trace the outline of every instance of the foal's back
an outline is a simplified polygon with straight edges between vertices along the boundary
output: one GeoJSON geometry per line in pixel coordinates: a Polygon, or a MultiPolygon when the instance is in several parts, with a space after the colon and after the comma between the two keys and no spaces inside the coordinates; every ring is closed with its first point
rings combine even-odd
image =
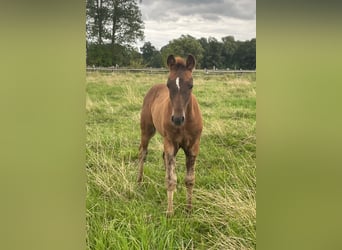
{"type": "Polygon", "coordinates": [[[163,136],[164,132],[161,125],[160,127],[159,124],[162,124],[164,121],[163,117],[168,104],[168,90],[165,84],[157,84],[152,87],[147,93],[144,99],[143,106],[141,112],[141,123],[140,121],[141,129],[143,130],[149,127],[151,131],[152,129],[157,130],[163,136]]]}

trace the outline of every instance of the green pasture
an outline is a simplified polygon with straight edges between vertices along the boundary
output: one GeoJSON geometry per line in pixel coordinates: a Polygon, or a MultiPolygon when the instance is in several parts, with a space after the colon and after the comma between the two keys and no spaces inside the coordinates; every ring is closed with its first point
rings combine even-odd
{"type": "Polygon", "coordinates": [[[176,163],[178,183],[174,198],[175,215],[169,219],[165,215],[167,203],[164,180],[165,176],[162,155],[163,144],[160,135],[153,137],[149,146],[149,152],[145,166],[144,184],[140,186],[136,184],[138,152],[140,141],[140,129],[139,125],[140,111],[144,95],[153,84],[166,82],[167,74],[129,73],[105,73],[90,72],[86,78],[86,157],[87,191],[86,203],[87,213],[87,249],[152,249],[256,249],[256,83],[255,74],[237,75],[215,75],[195,74],[193,91],[199,102],[202,112],[204,124],[199,155],[196,164],[196,183],[194,189],[192,214],[186,213],[185,164],[184,152],[179,151],[176,163]]]}

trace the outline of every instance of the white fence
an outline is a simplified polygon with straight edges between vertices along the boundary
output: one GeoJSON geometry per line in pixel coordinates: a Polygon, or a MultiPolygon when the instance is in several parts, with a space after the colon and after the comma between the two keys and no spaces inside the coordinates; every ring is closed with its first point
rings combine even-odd
{"type": "MultiPolygon", "coordinates": [[[[126,68],[106,67],[87,67],[86,70],[88,72],[97,72],[118,73],[125,73],[129,72],[134,73],[142,72],[150,74],[160,74],[167,73],[169,69],[161,68],[146,68],[136,69],[126,68]]],[[[198,73],[207,74],[238,74],[236,75],[256,73],[256,70],[215,70],[199,69],[194,70],[194,74],[198,73]]]]}

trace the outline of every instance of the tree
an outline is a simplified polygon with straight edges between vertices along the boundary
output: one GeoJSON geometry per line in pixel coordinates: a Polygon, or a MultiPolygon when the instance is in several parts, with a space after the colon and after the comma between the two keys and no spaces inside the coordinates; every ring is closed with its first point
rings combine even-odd
{"type": "MultiPolygon", "coordinates": [[[[96,66],[102,66],[106,67],[113,66],[112,49],[112,44],[99,44],[93,43],[88,46],[86,62],[89,66],[95,65],[96,66]]],[[[116,44],[114,46],[114,61],[117,62],[113,65],[123,66],[138,67],[143,67],[143,60],[141,55],[136,49],[131,46],[127,45],[124,46],[116,44]]]]}
{"type": "Polygon", "coordinates": [[[201,67],[200,63],[202,59],[204,50],[198,40],[197,40],[193,37],[189,35],[182,35],[180,38],[172,40],[165,46],[161,49],[161,52],[164,64],[166,63],[166,59],[168,55],[172,54],[177,55],[184,57],[186,57],[190,54],[194,55],[196,59],[197,63],[197,67],[201,67]]]}
{"type": "Polygon", "coordinates": [[[204,68],[209,68],[208,60],[209,54],[209,50],[208,39],[203,37],[199,39],[198,38],[198,42],[202,45],[201,46],[203,49],[203,56],[200,62],[200,65],[204,68]]]}
{"type": "MultiPolygon", "coordinates": [[[[124,46],[126,47],[132,44],[138,39],[142,40],[144,36],[143,29],[144,28],[140,10],[138,7],[136,0],[87,0],[87,18],[86,25],[87,33],[87,62],[94,61],[98,62],[98,60],[94,58],[90,59],[89,56],[95,56],[94,51],[98,51],[109,50],[109,52],[101,53],[101,55],[110,55],[111,65],[121,64],[123,59],[122,59],[120,54],[124,54],[124,51],[120,51],[124,46]],[[98,45],[106,44],[110,44],[110,46],[98,46],[95,50],[95,47],[91,45],[95,43],[98,45]],[[92,49],[91,53],[88,48],[92,49]]],[[[106,58],[106,64],[108,63],[106,58]]]]}
{"type": "Polygon", "coordinates": [[[145,63],[148,63],[151,59],[153,57],[153,53],[157,50],[156,49],[151,43],[152,42],[145,42],[143,46],[143,47],[140,48],[142,53],[143,58],[145,63]]]}
{"type": "Polygon", "coordinates": [[[87,40],[91,42],[95,42],[99,44],[102,44],[104,39],[109,36],[108,35],[108,30],[106,29],[106,25],[108,21],[110,15],[109,14],[109,5],[108,0],[87,0],[86,7],[86,24],[87,36],[87,40]]]}
{"type": "Polygon", "coordinates": [[[256,67],[256,39],[251,39],[253,40],[242,42],[237,41],[238,46],[236,51],[235,52],[233,57],[233,61],[237,68],[248,69],[255,69],[256,67]]]}
{"type": "Polygon", "coordinates": [[[214,67],[217,68],[221,68],[223,67],[222,52],[222,43],[220,43],[217,39],[213,37],[209,37],[208,40],[208,46],[207,59],[207,64],[210,68],[214,67]]]}
{"type": "Polygon", "coordinates": [[[247,69],[256,69],[256,39],[251,39],[251,40],[246,42],[246,50],[244,60],[245,63],[244,66],[247,69]]]}
{"type": "Polygon", "coordinates": [[[111,51],[109,46],[111,45],[107,44],[99,44],[93,43],[88,45],[87,51],[86,64],[92,66],[92,65],[97,66],[103,66],[105,67],[112,66],[111,51]]]}
{"type": "Polygon", "coordinates": [[[110,10],[111,40],[111,44],[130,44],[134,43],[138,39],[142,40],[144,37],[143,27],[144,28],[140,10],[135,0],[110,0],[110,10]]]}
{"type": "Polygon", "coordinates": [[[162,60],[161,53],[150,43],[152,42],[145,42],[143,46],[143,47],[140,48],[142,53],[143,60],[145,65],[149,67],[159,68],[160,67],[163,65],[162,60]]]}
{"type": "Polygon", "coordinates": [[[227,36],[222,38],[223,46],[222,51],[223,63],[226,69],[227,68],[235,68],[235,66],[233,63],[233,57],[237,49],[237,44],[233,36],[227,36]]]}

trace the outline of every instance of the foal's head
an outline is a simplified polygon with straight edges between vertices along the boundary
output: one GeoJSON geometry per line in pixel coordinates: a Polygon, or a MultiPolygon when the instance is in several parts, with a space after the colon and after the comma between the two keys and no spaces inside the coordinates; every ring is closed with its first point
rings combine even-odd
{"type": "Polygon", "coordinates": [[[195,66],[195,58],[190,54],[185,61],[181,58],[170,55],[167,59],[167,64],[169,68],[170,72],[168,80],[167,85],[169,92],[172,108],[172,113],[171,120],[173,124],[177,126],[181,126],[184,122],[186,118],[185,116],[185,112],[190,100],[193,84],[192,71],[195,66]]]}

